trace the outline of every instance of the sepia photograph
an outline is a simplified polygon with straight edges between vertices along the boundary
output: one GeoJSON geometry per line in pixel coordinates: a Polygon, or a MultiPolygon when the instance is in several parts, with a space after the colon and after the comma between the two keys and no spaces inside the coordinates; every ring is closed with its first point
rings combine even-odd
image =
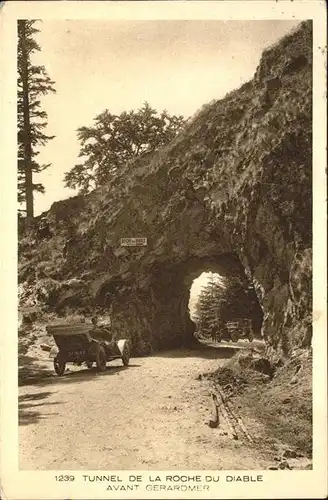
{"type": "Polygon", "coordinates": [[[75,482],[77,472],[89,488],[94,485],[110,498],[142,495],[132,471],[147,472],[147,494],[160,499],[176,493],[181,498],[219,498],[209,489],[217,483],[263,483],[265,472],[275,471],[275,482],[297,471],[314,472],[314,403],[315,321],[326,314],[314,305],[313,246],[314,183],[323,167],[314,161],[313,99],[315,28],[313,18],[166,18],[82,18],[18,15],[16,22],[16,160],[17,280],[16,297],[17,337],[18,471],[49,471],[54,481],[75,482]],[[130,482],[124,486],[120,474],[107,471],[126,471],[130,482]],[[155,471],[167,471],[164,480],[155,471]]]}

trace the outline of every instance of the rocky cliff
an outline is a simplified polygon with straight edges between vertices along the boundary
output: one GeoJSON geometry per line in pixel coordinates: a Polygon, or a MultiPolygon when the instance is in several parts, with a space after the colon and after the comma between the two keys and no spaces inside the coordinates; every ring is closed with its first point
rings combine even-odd
{"type": "Polygon", "coordinates": [[[312,24],[304,21],[298,29],[264,52],[253,79],[222,99],[204,106],[188,124],[185,130],[168,146],[154,155],[145,157],[128,166],[109,184],[85,196],[79,196],[53,204],[47,215],[48,231],[40,230],[37,221],[34,232],[21,234],[19,244],[19,272],[21,304],[36,303],[45,311],[54,311],[59,314],[74,310],[90,313],[96,308],[110,311],[114,328],[123,336],[129,336],[140,351],[179,345],[191,339],[194,328],[188,313],[189,290],[193,280],[203,271],[212,271],[228,277],[230,273],[244,275],[253,282],[263,314],[262,335],[274,349],[280,349],[286,354],[296,346],[308,347],[311,343],[312,151],[312,24]],[[120,247],[120,239],[125,237],[147,237],[147,247],[120,247]]]}

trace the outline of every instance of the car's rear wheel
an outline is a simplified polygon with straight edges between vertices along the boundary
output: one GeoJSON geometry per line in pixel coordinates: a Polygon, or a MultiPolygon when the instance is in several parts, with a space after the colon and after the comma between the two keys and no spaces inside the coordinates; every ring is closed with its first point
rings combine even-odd
{"type": "Polygon", "coordinates": [[[56,373],[58,376],[62,376],[64,374],[66,365],[66,362],[61,359],[56,357],[54,360],[54,369],[56,373]]]}
{"type": "Polygon", "coordinates": [[[105,350],[102,348],[104,347],[99,347],[99,349],[96,356],[96,364],[98,371],[100,371],[102,372],[106,370],[106,364],[107,360],[105,350]]]}
{"type": "Polygon", "coordinates": [[[122,358],[122,362],[124,366],[128,366],[129,365],[130,355],[130,349],[128,344],[126,342],[123,348],[122,358]]]}
{"type": "Polygon", "coordinates": [[[87,361],[86,364],[88,369],[91,369],[93,366],[93,361],[87,361]]]}

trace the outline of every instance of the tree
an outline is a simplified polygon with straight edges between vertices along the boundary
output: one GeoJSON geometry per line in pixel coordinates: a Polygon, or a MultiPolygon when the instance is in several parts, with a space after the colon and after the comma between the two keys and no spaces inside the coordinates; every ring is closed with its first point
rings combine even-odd
{"type": "Polygon", "coordinates": [[[172,140],[185,124],[183,116],[170,115],[164,110],[160,114],[146,102],[141,109],[135,111],[123,112],[119,115],[113,114],[106,110],[94,119],[95,123],[90,127],[82,127],[78,129],[78,138],[81,144],[81,149],[79,155],[83,162],[76,165],[65,174],[64,180],[67,187],[78,188],[84,193],[104,184],[126,164],[135,158],[155,151],[172,140]]]}
{"type": "Polygon", "coordinates": [[[43,146],[55,136],[49,136],[44,133],[47,123],[47,112],[41,108],[40,97],[55,91],[53,82],[48,75],[44,66],[34,65],[32,59],[33,54],[41,50],[34,37],[39,31],[35,26],[36,20],[18,20],[18,41],[17,64],[18,70],[17,83],[18,87],[17,104],[18,144],[18,202],[25,205],[25,210],[28,223],[34,218],[34,202],[33,195],[34,191],[44,193],[44,186],[40,183],[34,183],[33,174],[38,173],[49,167],[52,164],[41,165],[36,161],[36,157],[39,153],[38,146],[43,146]]]}
{"type": "Polygon", "coordinates": [[[195,321],[197,325],[197,329],[205,336],[210,336],[223,329],[227,321],[235,321],[248,318],[252,319],[252,321],[257,319],[261,324],[262,318],[253,285],[249,283],[246,277],[230,275],[228,279],[224,279],[224,286],[220,280],[215,280],[213,276],[202,289],[195,307],[195,321]]]}
{"type": "Polygon", "coordinates": [[[202,332],[203,335],[207,336],[211,336],[213,332],[219,328],[222,315],[226,304],[225,295],[225,285],[222,285],[222,282],[217,280],[212,276],[201,290],[195,309],[195,320],[198,330],[202,332]]]}

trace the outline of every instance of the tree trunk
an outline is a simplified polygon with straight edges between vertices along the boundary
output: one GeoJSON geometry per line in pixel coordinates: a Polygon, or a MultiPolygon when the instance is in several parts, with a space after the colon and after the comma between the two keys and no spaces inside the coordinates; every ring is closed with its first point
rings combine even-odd
{"type": "Polygon", "coordinates": [[[24,155],[25,185],[27,226],[31,225],[34,215],[33,187],[32,166],[32,156],[31,133],[30,121],[29,98],[28,66],[29,58],[26,43],[25,21],[22,21],[22,53],[23,57],[22,68],[22,79],[23,101],[23,111],[24,129],[23,133],[24,155]]]}

